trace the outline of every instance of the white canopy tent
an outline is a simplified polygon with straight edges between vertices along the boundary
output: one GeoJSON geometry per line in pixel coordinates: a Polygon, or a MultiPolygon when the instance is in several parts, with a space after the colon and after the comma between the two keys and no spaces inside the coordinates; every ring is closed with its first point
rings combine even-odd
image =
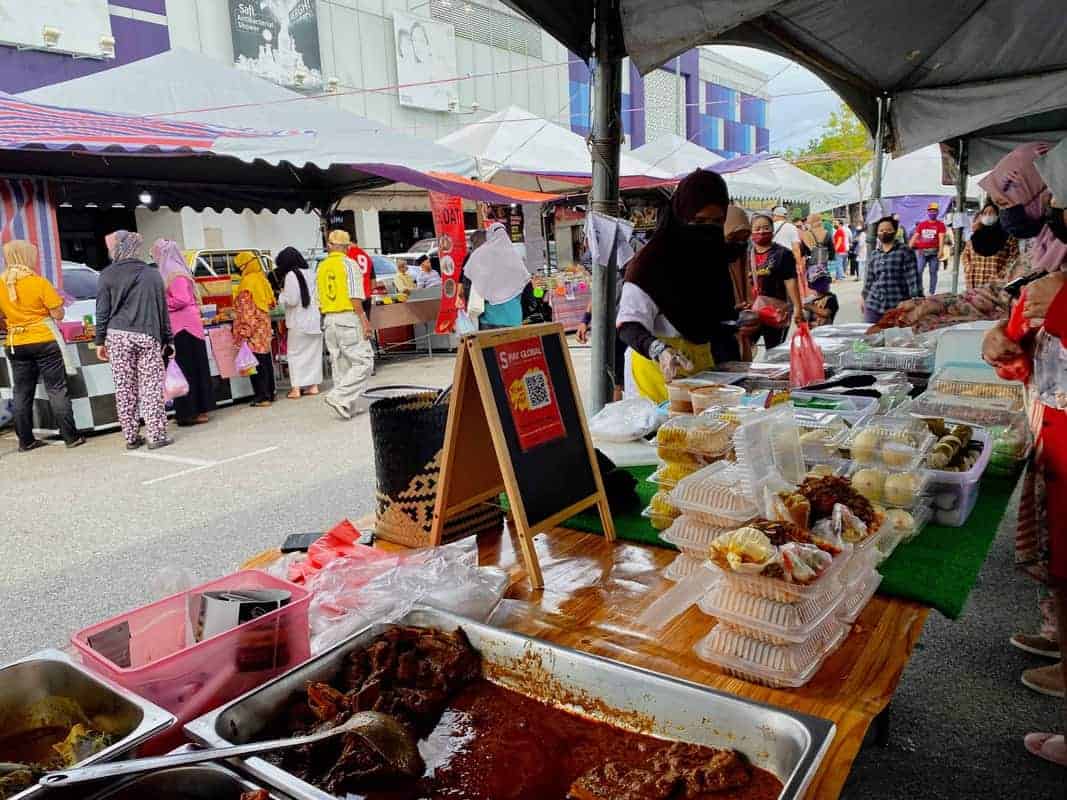
{"type": "MultiPolygon", "coordinates": [[[[540,118],[517,106],[511,106],[438,139],[438,144],[474,157],[482,180],[534,191],[550,192],[565,190],[591,179],[591,157],[587,143],[581,136],[555,123],[540,118]]],[[[621,176],[668,180],[674,176],[668,171],[654,168],[633,156],[624,153],[621,157],[621,176]]]]}
{"type": "Polygon", "coordinates": [[[677,134],[669,134],[657,138],[631,151],[632,156],[641,160],[654,168],[665,171],[675,176],[683,176],[699,168],[711,167],[724,160],[723,157],[677,134]]]}
{"type": "Polygon", "coordinates": [[[767,156],[738,171],[724,173],[731,196],[738,199],[771,199],[784,202],[805,203],[815,206],[830,207],[841,204],[841,193],[837,187],[801,169],[778,156],[767,156]]]}

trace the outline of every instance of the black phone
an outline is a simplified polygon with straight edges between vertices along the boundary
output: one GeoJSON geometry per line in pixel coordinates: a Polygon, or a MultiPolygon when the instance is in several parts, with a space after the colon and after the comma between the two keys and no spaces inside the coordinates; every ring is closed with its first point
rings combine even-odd
{"type": "MultiPolygon", "coordinates": [[[[307,533],[292,534],[287,537],[282,545],[281,550],[282,554],[293,552],[306,552],[310,546],[312,544],[324,535],[324,532],[311,532],[307,533]]],[[[369,546],[373,545],[375,539],[373,532],[363,532],[358,540],[359,544],[369,546]]]]}

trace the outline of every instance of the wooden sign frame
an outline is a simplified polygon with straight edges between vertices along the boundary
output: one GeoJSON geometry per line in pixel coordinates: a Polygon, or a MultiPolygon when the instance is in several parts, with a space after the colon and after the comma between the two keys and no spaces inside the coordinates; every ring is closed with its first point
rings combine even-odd
{"type": "Polygon", "coordinates": [[[480,333],[465,337],[458,348],[430,544],[441,545],[447,519],[478,504],[493,501],[502,493],[506,493],[530,583],[535,590],[545,587],[533,539],[535,534],[549,531],[587,508],[597,505],[606,540],[615,541],[614,526],[562,325],[557,322],[480,333]],[[596,489],[593,493],[542,519],[529,519],[485,361],[484,352],[503,345],[533,338],[543,340],[557,336],[577,411],[580,431],[567,431],[567,437],[582,436],[596,489]]]}

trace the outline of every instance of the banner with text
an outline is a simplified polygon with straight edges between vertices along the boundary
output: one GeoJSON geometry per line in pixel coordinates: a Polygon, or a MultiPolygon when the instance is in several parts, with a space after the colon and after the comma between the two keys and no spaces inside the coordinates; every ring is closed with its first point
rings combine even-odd
{"type": "Polygon", "coordinates": [[[462,268],[467,252],[462,198],[430,191],[430,202],[438,248],[442,286],[441,306],[435,328],[436,334],[447,334],[454,330],[457,314],[457,297],[462,268]]]}

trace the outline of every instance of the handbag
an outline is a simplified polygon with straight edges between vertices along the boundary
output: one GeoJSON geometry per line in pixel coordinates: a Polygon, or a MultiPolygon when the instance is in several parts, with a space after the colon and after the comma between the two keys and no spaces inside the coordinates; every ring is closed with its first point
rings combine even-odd
{"type": "Polygon", "coordinates": [[[750,309],[757,314],[762,325],[775,328],[784,328],[789,326],[791,317],[791,306],[789,302],[761,294],[755,261],[755,250],[750,250],[750,271],[752,277],[754,300],[750,309]]]}
{"type": "Polygon", "coordinates": [[[235,359],[235,366],[241,376],[248,377],[256,373],[258,362],[254,354],[246,341],[241,346],[235,359]]]}
{"type": "Polygon", "coordinates": [[[187,395],[190,390],[188,382],[177,362],[175,358],[172,357],[169,362],[165,373],[164,390],[163,392],[165,400],[169,401],[187,395]]]}

